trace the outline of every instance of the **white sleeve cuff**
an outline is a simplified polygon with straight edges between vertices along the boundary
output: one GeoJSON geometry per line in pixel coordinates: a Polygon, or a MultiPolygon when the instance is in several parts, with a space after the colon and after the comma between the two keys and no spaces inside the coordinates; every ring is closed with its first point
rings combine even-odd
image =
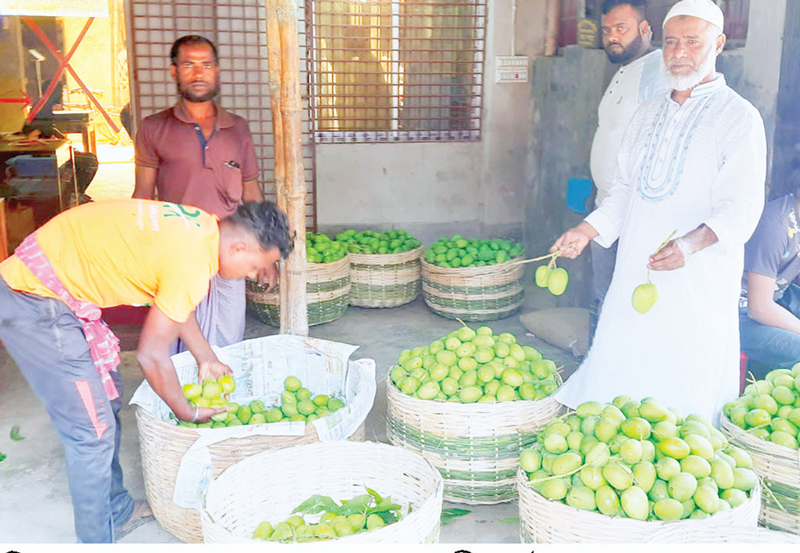
{"type": "Polygon", "coordinates": [[[597,209],[588,215],[584,220],[589,224],[598,232],[598,236],[594,238],[597,243],[605,248],[610,248],[619,236],[619,230],[602,211],[602,209],[597,209]]]}

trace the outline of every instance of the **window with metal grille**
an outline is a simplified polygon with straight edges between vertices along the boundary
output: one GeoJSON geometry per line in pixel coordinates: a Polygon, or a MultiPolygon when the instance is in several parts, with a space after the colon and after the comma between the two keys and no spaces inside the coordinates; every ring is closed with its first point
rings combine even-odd
{"type": "Polygon", "coordinates": [[[316,143],[373,142],[474,141],[480,140],[486,17],[486,0],[307,0],[306,12],[312,108],[316,143]]]}
{"type": "MultiPolygon", "coordinates": [[[[559,26],[558,45],[564,46],[577,44],[577,29],[578,23],[584,16],[599,21],[601,17],[601,10],[602,0],[561,0],[561,6],[559,26]]],[[[747,36],[750,4],[750,0],[721,0],[720,6],[725,16],[725,32],[727,40],[726,48],[744,47],[747,36]]],[[[662,24],[667,13],[676,0],[648,0],[645,10],[647,19],[650,23],[654,31],[653,42],[660,45],[663,37],[662,24]]]]}

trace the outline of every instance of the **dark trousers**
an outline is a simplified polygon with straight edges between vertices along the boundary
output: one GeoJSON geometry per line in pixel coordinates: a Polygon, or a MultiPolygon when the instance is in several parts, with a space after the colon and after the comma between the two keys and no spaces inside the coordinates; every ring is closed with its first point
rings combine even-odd
{"type": "MultiPolygon", "coordinates": [[[[749,318],[746,313],[740,313],[740,323],[741,349],[750,358],[750,371],[758,378],[763,378],[769,370],[780,367],[789,368],[800,361],[800,335],[790,331],[770,326],[763,325],[749,318]]],[[[778,303],[796,316],[800,318],[800,286],[791,283],[778,303]]]]}
{"type": "Polygon", "coordinates": [[[0,277],[0,338],[38,398],[44,404],[63,445],[74,512],[76,534],[80,543],[114,543],[114,530],[126,522],[133,513],[133,500],[123,485],[123,477],[119,459],[121,431],[119,414],[122,404],[122,381],[118,370],[111,373],[121,397],[112,401],[108,399],[93,361],[79,320],[62,301],[14,291],[0,277]]]}
{"type": "Polygon", "coordinates": [[[594,334],[602,305],[611,283],[616,261],[617,249],[618,242],[616,242],[609,248],[605,248],[598,244],[594,240],[590,242],[592,267],[592,300],[590,304],[590,344],[593,340],[594,334]]]}

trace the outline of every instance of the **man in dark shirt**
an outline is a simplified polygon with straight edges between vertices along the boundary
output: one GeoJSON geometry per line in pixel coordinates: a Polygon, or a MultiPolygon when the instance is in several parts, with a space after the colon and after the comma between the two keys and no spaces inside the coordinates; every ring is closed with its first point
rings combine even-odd
{"type": "Polygon", "coordinates": [[[761,379],[769,370],[778,367],[790,367],[800,361],[800,286],[794,282],[800,272],[800,206],[798,198],[799,186],[797,191],[772,201],[765,208],[757,228],[745,247],[745,264],[740,302],[741,349],[751,359],[751,372],[761,379]]]}
{"type": "MultiPolygon", "coordinates": [[[[171,49],[171,75],[175,80],[180,97],[175,106],[145,118],[136,134],[136,169],[134,198],[153,199],[157,196],[160,200],[197,207],[222,219],[235,212],[240,202],[264,200],[257,182],[258,170],[255,148],[247,123],[244,119],[223,109],[215,100],[219,90],[220,70],[216,46],[208,39],[195,35],[187,35],[176,40],[171,49]]],[[[245,333],[245,280],[227,280],[216,278],[212,282],[206,300],[197,307],[196,314],[201,330],[210,343],[222,347],[240,341],[245,333]]],[[[270,268],[263,276],[273,287],[277,280],[277,268],[270,268]]],[[[187,345],[180,341],[173,345],[173,353],[184,351],[187,345]]]]}

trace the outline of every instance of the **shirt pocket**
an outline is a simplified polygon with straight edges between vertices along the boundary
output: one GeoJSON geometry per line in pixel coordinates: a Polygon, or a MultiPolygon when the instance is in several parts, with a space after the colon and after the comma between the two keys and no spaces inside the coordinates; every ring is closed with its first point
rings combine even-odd
{"type": "Polygon", "coordinates": [[[217,172],[220,185],[219,191],[222,199],[235,204],[240,203],[243,193],[242,170],[235,161],[229,161],[221,164],[217,172]]]}

